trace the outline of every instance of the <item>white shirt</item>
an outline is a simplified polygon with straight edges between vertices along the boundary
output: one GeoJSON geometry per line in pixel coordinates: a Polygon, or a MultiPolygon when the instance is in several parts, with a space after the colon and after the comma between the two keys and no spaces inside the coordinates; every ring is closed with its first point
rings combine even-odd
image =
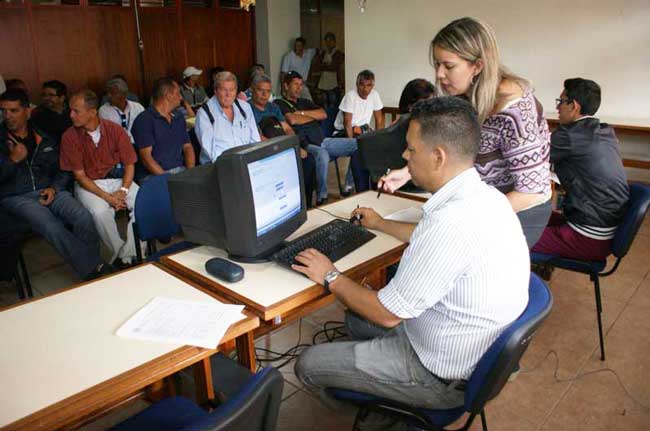
{"type": "Polygon", "coordinates": [[[127,133],[132,143],[134,143],[134,139],[131,133],[131,129],[137,116],[144,111],[144,107],[139,103],[128,100],[124,112],[115,106],[112,105],[108,102],[101,106],[98,113],[100,118],[113,122],[123,127],[127,133]],[[124,117],[126,123],[126,127],[123,126],[122,118],[124,117]]]}
{"type": "Polygon", "coordinates": [[[96,147],[97,147],[101,139],[101,132],[100,127],[96,127],[98,128],[91,132],[87,132],[88,134],[91,138],[96,147]]]}
{"type": "Polygon", "coordinates": [[[292,50],[283,57],[281,68],[281,72],[286,73],[294,71],[299,73],[305,81],[308,79],[311,63],[317,51],[313,48],[305,48],[302,57],[299,56],[292,50]]]}
{"type": "Polygon", "coordinates": [[[343,113],[352,113],[352,127],[370,124],[374,112],[383,109],[383,104],[377,91],[373,89],[366,99],[362,99],[358,94],[357,90],[355,89],[346,93],[339,106],[339,112],[335,121],[335,129],[342,130],[345,128],[344,123],[343,113]]]}
{"type": "Polygon", "coordinates": [[[506,197],[496,189],[484,183],[474,168],[470,168],[454,178],[435,193],[423,206],[424,215],[414,231],[395,276],[378,294],[379,301],[392,313],[403,319],[408,339],[423,365],[438,377],[449,379],[467,379],[484,353],[506,327],[520,315],[527,305],[530,270],[529,253],[520,223],[506,197]]]}

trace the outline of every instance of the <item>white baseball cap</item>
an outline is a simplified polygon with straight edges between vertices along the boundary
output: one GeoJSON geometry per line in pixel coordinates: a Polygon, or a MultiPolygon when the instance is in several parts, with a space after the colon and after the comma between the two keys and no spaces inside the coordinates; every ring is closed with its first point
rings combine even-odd
{"type": "Polygon", "coordinates": [[[183,72],[183,79],[187,78],[191,76],[197,76],[202,74],[202,70],[196,68],[192,66],[188,66],[190,67],[185,68],[183,72]]]}

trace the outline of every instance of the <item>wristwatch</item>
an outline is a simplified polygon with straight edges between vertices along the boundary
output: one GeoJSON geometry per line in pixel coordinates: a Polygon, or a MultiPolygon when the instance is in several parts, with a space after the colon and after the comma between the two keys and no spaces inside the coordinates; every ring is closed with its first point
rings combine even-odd
{"type": "Polygon", "coordinates": [[[118,190],[123,191],[127,196],[129,192],[129,189],[125,187],[120,187],[120,189],[118,190]]]}
{"type": "Polygon", "coordinates": [[[341,274],[342,273],[337,270],[332,270],[334,271],[329,271],[325,274],[324,278],[324,282],[323,285],[327,293],[331,293],[329,285],[335,281],[341,274]]]}

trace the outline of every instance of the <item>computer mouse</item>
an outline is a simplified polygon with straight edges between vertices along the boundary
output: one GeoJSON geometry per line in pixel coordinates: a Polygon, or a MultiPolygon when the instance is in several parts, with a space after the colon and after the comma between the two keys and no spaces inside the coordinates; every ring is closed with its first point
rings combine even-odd
{"type": "Polygon", "coordinates": [[[211,275],[221,280],[231,283],[238,282],[244,278],[244,268],[239,265],[222,258],[211,258],[205,264],[205,270],[211,275]]]}
{"type": "Polygon", "coordinates": [[[363,217],[361,214],[357,214],[352,216],[351,217],[349,221],[349,222],[356,225],[361,225],[361,221],[363,217]]]}

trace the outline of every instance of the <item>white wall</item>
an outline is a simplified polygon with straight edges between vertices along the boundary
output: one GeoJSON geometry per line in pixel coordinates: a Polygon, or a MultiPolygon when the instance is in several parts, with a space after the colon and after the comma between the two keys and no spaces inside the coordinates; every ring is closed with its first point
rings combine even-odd
{"type": "Polygon", "coordinates": [[[256,42],[258,62],[265,64],[267,71],[273,82],[276,94],[280,93],[279,73],[283,55],[292,48],[293,40],[300,35],[300,0],[257,0],[256,5],[256,42]]]}
{"type": "Polygon", "coordinates": [[[598,115],[638,119],[650,124],[650,0],[549,0],[542,2],[503,0],[457,0],[450,2],[423,0],[367,0],[365,13],[360,13],[356,1],[345,1],[345,17],[346,87],[352,89],[357,72],[369,67],[377,76],[376,86],[386,106],[397,106],[402,87],[411,79],[419,77],[435,80],[428,56],[429,44],[436,32],[453,19],[469,15],[484,20],[494,28],[498,39],[504,64],[516,73],[532,80],[538,98],[543,104],[547,112],[554,111],[554,99],[559,96],[564,78],[580,76],[595,80],[603,87],[603,102],[598,115]]]}

